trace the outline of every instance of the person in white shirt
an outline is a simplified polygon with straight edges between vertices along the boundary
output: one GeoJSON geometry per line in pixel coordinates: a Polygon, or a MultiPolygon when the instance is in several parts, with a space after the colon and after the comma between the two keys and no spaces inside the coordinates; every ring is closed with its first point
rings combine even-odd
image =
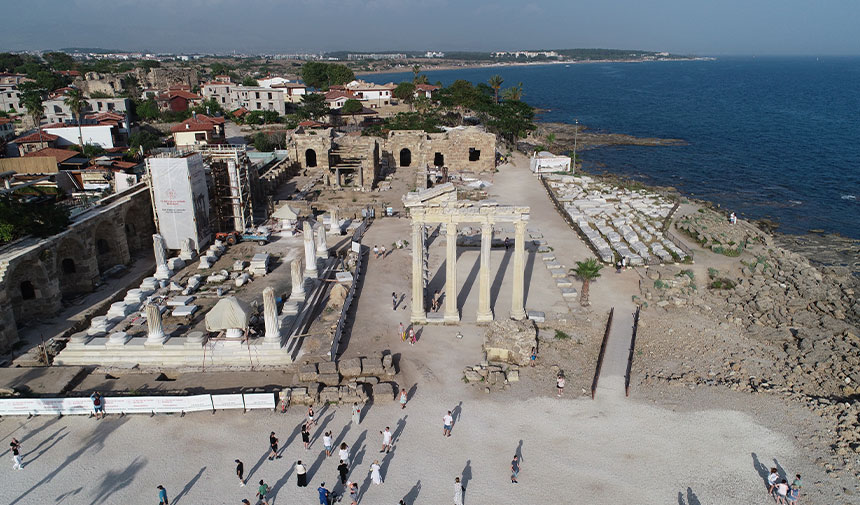
{"type": "Polygon", "coordinates": [[[392,435],[389,427],[386,427],[384,431],[380,432],[383,438],[382,443],[382,448],[380,451],[380,453],[384,452],[387,453],[390,451],[392,435]]]}
{"type": "Polygon", "coordinates": [[[789,489],[786,479],[782,479],[780,483],[776,485],[777,497],[777,505],[788,505],[786,499],[787,494],[789,489]]]}
{"type": "Polygon", "coordinates": [[[323,440],[325,451],[327,457],[331,456],[332,444],[331,431],[324,432],[323,440]]]}
{"type": "Polygon", "coordinates": [[[453,420],[452,412],[448,411],[446,415],[443,418],[443,436],[450,437],[454,421],[453,420]]]}
{"type": "Polygon", "coordinates": [[[339,455],[339,459],[344,461],[348,463],[350,459],[349,447],[345,442],[340,445],[339,455]]]}
{"type": "Polygon", "coordinates": [[[770,473],[768,476],[767,481],[769,486],[768,489],[768,494],[773,495],[775,489],[778,482],[779,476],[776,468],[771,468],[770,473]]]}

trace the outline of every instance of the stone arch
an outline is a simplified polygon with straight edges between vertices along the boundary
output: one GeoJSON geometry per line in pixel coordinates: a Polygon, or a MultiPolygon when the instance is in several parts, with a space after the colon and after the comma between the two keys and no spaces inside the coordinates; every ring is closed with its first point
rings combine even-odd
{"type": "Polygon", "coordinates": [[[93,291],[93,278],[98,275],[97,259],[92,253],[92,248],[84,245],[82,241],[73,236],[69,235],[58,241],[56,249],[57,273],[58,284],[63,297],[70,297],[81,293],[93,291]]]}
{"type": "Polygon", "coordinates": [[[411,152],[408,148],[404,148],[400,150],[399,157],[399,165],[402,167],[410,167],[412,159],[411,152]]]}
{"type": "Polygon", "coordinates": [[[123,226],[126,242],[130,253],[136,253],[142,250],[146,250],[151,244],[151,236],[155,231],[151,207],[147,201],[138,200],[128,205],[123,215],[123,226]]]}
{"type": "Polygon", "coordinates": [[[124,234],[120,235],[116,225],[111,221],[103,221],[97,225],[93,233],[93,242],[95,245],[95,249],[98,271],[101,274],[107,270],[119,264],[125,264],[128,259],[124,257],[123,248],[127,256],[127,247],[124,234]]]}
{"type": "Polygon", "coordinates": [[[310,168],[317,167],[317,155],[315,150],[311,149],[307,149],[305,152],[305,163],[306,167],[310,168]]]}
{"type": "Polygon", "coordinates": [[[56,279],[50,279],[47,271],[40,261],[33,259],[23,261],[11,267],[7,279],[7,293],[17,326],[20,326],[36,318],[48,315],[53,315],[60,307],[56,279]]]}

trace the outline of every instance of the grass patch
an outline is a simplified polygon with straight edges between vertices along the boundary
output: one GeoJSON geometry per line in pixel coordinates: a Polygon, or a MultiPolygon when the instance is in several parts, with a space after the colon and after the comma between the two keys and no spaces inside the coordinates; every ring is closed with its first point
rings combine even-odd
{"type": "Polygon", "coordinates": [[[563,331],[559,330],[555,330],[555,339],[560,340],[567,340],[571,338],[568,334],[563,331]]]}
{"type": "Polygon", "coordinates": [[[658,289],[665,289],[669,287],[668,284],[660,280],[655,280],[654,283],[654,287],[658,289]]]}
{"type": "Polygon", "coordinates": [[[695,275],[693,271],[689,269],[684,269],[679,272],[676,276],[679,277],[686,275],[691,279],[689,280],[695,280],[695,275]]]}
{"type": "Polygon", "coordinates": [[[713,280],[709,285],[709,289],[720,290],[726,290],[735,288],[735,283],[731,280],[723,278],[719,278],[713,280]]]}

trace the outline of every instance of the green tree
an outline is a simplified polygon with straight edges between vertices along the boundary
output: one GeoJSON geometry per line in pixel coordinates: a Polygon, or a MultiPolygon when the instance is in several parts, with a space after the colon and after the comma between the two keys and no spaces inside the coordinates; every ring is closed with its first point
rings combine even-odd
{"type": "Polygon", "coordinates": [[[159,61],[155,60],[142,60],[137,63],[138,67],[149,70],[150,69],[155,68],[159,68],[161,65],[159,61]]]}
{"type": "Polygon", "coordinates": [[[201,103],[190,108],[190,111],[199,114],[203,114],[211,116],[224,116],[226,113],[221,105],[214,98],[210,98],[201,102],[201,103]]]}
{"type": "Polygon", "coordinates": [[[556,140],[556,135],[553,133],[551,133],[546,135],[546,141],[549,149],[551,150],[556,140]]]}
{"type": "Polygon", "coordinates": [[[498,104],[499,95],[499,91],[504,81],[500,75],[497,74],[490,77],[488,81],[490,86],[494,89],[494,102],[498,104]]]}
{"type": "Polygon", "coordinates": [[[307,86],[319,89],[327,88],[328,86],[327,66],[325,63],[313,61],[309,61],[302,65],[301,73],[302,79],[307,86]]]}
{"type": "Polygon", "coordinates": [[[521,81],[518,85],[507,89],[503,93],[503,98],[506,100],[516,101],[520,101],[523,95],[523,85],[521,81]]]}
{"type": "Polygon", "coordinates": [[[0,71],[5,72],[12,72],[16,71],[16,68],[23,65],[25,62],[24,58],[21,55],[4,52],[0,54],[0,71]]]}
{"type": "Polygon", "coordinates": [[[36,89],[30,88],[32,89],[26,89],[22,92],[20,101],[27,111],[28,114],[33,121],[39,132],[40,142],[42,138],[41,119],[43,116],[44,111],[43,106],[43,90],[36,89]]]}
{"type": "Polygon", "coordinates": [[[53,70],[69,70],[74,68],[75,64],[75,60],[68,54],[61,52],[47,52],[42,55],[43,58],[53,70]]]}
{"type": "Polygon", "coordinates": [[[347,84],[355,79],[354,72],[347,66],[339,64],[329,64],[327,70],[328,86],[347,84]]]}
{"type": "Polygon", "coordinates": [[[83,110],[89,105],[84,95],[82,90],[73,87],[66,95],[64,101],[65,105],[69,107],[78,124],[79,136],[79,146],[83,147],[82,128],[82,116],[83,110]]]}
{"type": "Polygon", "coordinates": [[[140,119],[150,121],[158,119],[160,115],[160,112],[157,104],[153,98],[136,102],[135,110],[137,115],[140,119]]]}
{"type": "Polygon", "coordinates": [[[244,86],[255,87],[259,86],[259,84],[257,80],[250,76],[246,76],[242,81],[241,85],[244,86]]]}
{"type": "Polygon", "coordinates": [[[142,148],[142,151],[138,154],[144,154],[154,148],[158,147],[162,144],[162,140],[160,136],[146,129],[140,129],[140,130],[130,135],[128,143],[131,147],[139,149],[142,148]]]}
{"type": "Polygon", "coordinates": [[[414,101],[415,89],[415,84],[410,82],[400,82],[397,86],[393,92],[393,96],[397,97],[402,102],[410,104],[410,111],[411,109],[411,105],[414,101]]]}
{"type": "Polygon", "coordinates": [[[519,101],[506,101],[498,105],[494,105],[488,112],[488,118],[486,123],[490,130],[497,134],[510,143],[515,143],[517,139],[525,136],[529,130],[530,131],[536,128],[533,121],[534,117],[534,109],[526,103],[519,101]]]}
{"type": "Polygon", "coordinates": [[[210,70],[213,76],[218,75],[225,75],[233,69],[221,62],[215,62],[210,66],[210,70]]]}
{"type": "Polygon", "coordinates": [[[577,267],[570,271],[579,278],[582,282],[581,297],[580,301],[583,306],[589,306],[589,292],[590,282],[600,277],[600,270],[604,267],[594,258],[590,258],[585,261],[580,261],[576,262],[577,267]]]}
{"type": "Polygon", "coordinates": [[[330,109],[326,101],[324,95],[316,93],[309,93],[302,96],[301,100],[301,104],[297,113],[301,118],[317,120],[324,118],[330,114],[330,109]]]}
{"type": "Polygon", "coordinates": [[[412,66],[413,80],[413,84],[417,84],[418,82],[418,77],[421,69],[420,65],[416,64],[412,66]]]}
{"type": "Polygon", "coordinates": [[[269,124],[278,122],[279,116],[277,112],[265,110],[266,111],[253,111],[246,114],[244,118],[245,124],[253,125],[269,124]]]}
{"type": "Polygon", "coordinates": [[[70,222],[68,208],[58,204],[54,198],[38,198],[31,201],[20,201],[12,195],[7,194],[0,196],[0,242],[7,242],[23,236],[32,235],[39,237],[46,237],[58,233],[66,228],[70,222]]]}
{"type": "Polygon", "coordinates": [[[355,122],[355,115],[363,110],[363,107],[360,101],[355,99],[348,99],[344,104],[340,111],[341,114],[351,115],[354,124],[355,122]]]}
{"type": "Polygon", "coordinates": [[[101,91],[95,91],[90,93],[90,98],[112,98],[113,96],[112,94],[101,91]]]}

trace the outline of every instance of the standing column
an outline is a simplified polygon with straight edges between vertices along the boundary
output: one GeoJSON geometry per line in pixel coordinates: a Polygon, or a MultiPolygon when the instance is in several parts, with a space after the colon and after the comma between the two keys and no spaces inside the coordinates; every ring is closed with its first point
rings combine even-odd
{"type": "Polygon", "coordinates": [[[522,320],[527,316],[524,307],[524,283],[525,257],[524,250],[526,221],[521,220],[515,222],[514,266],[513,279],[513,287],[511,317],[516,320],[522,320]]]}
{"type": "Polygon", "coordinates": [[[321,222],[316,229],[317,244],[316,245],[316,252],[317,258],[325,259],[329,257],[327,241],[326,228],[321,222]]]}
{"type": "Polygon", "coordinates": [[[154,254],[157,267],[155,275],[156,279],[163,280],[169,279],[172,275],[172,274],[167,264],[167,256],[165,244],[163,237],[159,234],[153,234],[153,240],[154,254]]]}
{"type": "Polygon", "coordinates": [[[291,276],[292,286],[290,299],[296,301],[304,301],[305,297],[304,278],[302,274],[301,258],[296,257],[291,263],[291,276]]]}
{"type": "Polygon", "coordinates": [[[263,291],[264,316],[265,332],[264,341],[276,343],[280,344],[280,330],[279,326],[276,302],[273,287],[267,286],[263,291]]]}
{"type": "Polygon", "coordinates": [[[479,279],[479,299],[477,317],[477,322],[485,322],[493,320],[493,314],[490,307],[490,260],[491,244],[493,231],[491,223],[486,222],[482,224],[479,279]]]}
{"type": "Polygon", "coordinates": [[[161,313],[159,307],[153,304],[148,304],[146,307],[147,323],[147,336],[145,344],[162,344],[165,339],[161,313]]]}
{"type": "Polygon", "coordinates": [[[339,223],[338,212],[338,207],[332,207],[330,211],[330,221],[329,230],[340,236],[341,230],[339,223]]]}
{"type": "Polygon", "coordinates": [[[303,224],[303,233],[305,253],[306,268],[305,271],[305,277],[316,278],[318,274],[316,263],[315,238],[313,230],[309,222],[305,221],[303,224]]]}
{"type": "Polygon", "coordinates": [[[460,318],[457,303],[457,245],[457,223],[451,222],[446,224],[445,232],[446,234],[446,275],[444,320],[447,322],[459,322],[460,318]]]}
{"type": "Polygon", "coordinates": [[[413,221],[412,226],[412,299],[411,322],[426,322],[426,315],[424,299],[424,226],[423,222],[417,222],[413,221]]]}

